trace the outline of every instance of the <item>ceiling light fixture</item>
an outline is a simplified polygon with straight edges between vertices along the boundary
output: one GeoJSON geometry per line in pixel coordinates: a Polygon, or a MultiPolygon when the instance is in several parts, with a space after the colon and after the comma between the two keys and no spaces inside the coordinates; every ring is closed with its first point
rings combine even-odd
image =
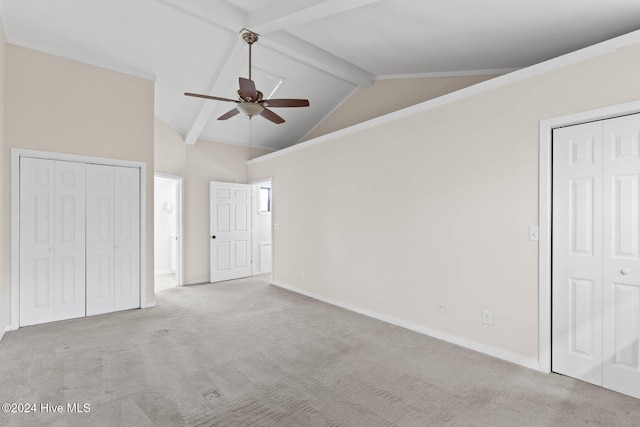
{"type": "Polygon", "coordinates": [[[264,109],[262,105],[254,103],[248,102],[245,102],[237,104],[236,108],[246,115],[251,118],[262,113],[264,109]]]}

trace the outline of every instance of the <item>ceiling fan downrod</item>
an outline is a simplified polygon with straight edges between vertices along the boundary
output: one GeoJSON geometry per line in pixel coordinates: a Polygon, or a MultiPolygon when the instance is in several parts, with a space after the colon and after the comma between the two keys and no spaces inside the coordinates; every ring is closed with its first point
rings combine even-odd
{"type": "Polygon", "coordinates": [[[251,31],[244,29],[246,30],[242,35],[243,40],[249,45],[249,80],[252,80],[252,76],[251,72],[252,68],[252,44],[257,42],[259,38],[258,34],[251,31]]]}

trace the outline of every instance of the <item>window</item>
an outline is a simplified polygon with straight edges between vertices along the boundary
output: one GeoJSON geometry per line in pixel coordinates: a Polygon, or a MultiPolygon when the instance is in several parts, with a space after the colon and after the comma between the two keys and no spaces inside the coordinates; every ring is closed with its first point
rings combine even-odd
{"type": "Polygon", "coordinates": [[[271,212],[271,188],[267,187],[259,187],[259,213],[267,213],[271,212]]]}

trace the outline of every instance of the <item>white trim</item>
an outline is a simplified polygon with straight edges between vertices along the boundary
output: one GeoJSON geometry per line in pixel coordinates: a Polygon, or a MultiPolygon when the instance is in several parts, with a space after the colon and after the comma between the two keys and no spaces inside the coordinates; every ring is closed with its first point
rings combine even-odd
{"type": "MultiPolygon", "coordinates": [[[[253,191],[253,186],[264,182],[268,182],[270,186],[271,190],[271,212],[270,210],[271,218],[270,224],[271,230],[271,242],[272,251],[271,262],[271,266],[269,274],[271,275],[271,280],[273,279],[273,275],[274,261],[273,252],[275,247],[274,244],[274,230],[273,226],[274,222],[274,206],[273,197],[274,193],[273,186],[273,177],[264,178],[250,181],[249,185],[251,185],[252,189],[252,197],[255,197],[256,195],[253,191]]],[[[252,209],[252,258],[254,253],[253,246],[256,232],[255,229],[255,213],[257,212],[256,208],[257,204],[257,200],[252,200],[254,206],[252,209]]],[[[255,273],[255,260],[252,259],[252,276],[267,273],[255,273]]]]}
{"type": "Polygon", "coordinates": [[[177,213],[177,219],[178,223],[177,227],[179,236],[177,244],[177,257],[176,264],[177,268],[176,275],[176,286],[183,286],[184,278],[184,215],[183,211],[184,207],[184,198],[183,194],[184,188],[184,177],[176,175],[160,172],[155,172],[153,177],[160,177],[177,181],[177,202],[178,206],[177,213]]]}
{"type": "Polygon", "coordinates": [[[156,302],[154,301],[152,302],[150,302],[145,305],[144,308],[147,309],[156,307],[156,302]]]}
{"type": "Polygon", "coordinates": [[[640,100],[627,103],[609,106],[593,110],[581,112],[541,121],[539,125],[539,236],[539,352],[540,371],[545,372],[551,372],[551,280],[552,256],[551,252],[552,198],[552,132],[554,128],[611,118],[640,112],[640,100]]]}
{"type": "Polygon", "coordinates": [[[374,80],[410,79],[423,78],[446,77],[459,77],[474,76],[497,75],[504,75],[518,70],[522,68],[502,68],[498,69],[486,69],[478,70],[456,71],[433,72],[409,74],[385,75],[376,76],[374,80]]]}
{"type": "Polygon", "coordinates": [[[20,174],[20,157],[26,157],[77,162],[84,163],[139,168],[140,172],[140,276],[140,307],[146,307],[146,294],[147,288],[146,267],[147,263],[146,252],[147,241],[146,236],[146,227],[147,223],[146,216],[146,163],[141,162],[80,155],[31,150],[18,148],[11,148],[11,180],[10,184],[11,192],[10,196],[11,200],[11,231],[10,235],[11,243],[11,288],[10,301],[11,321],[10,328],[14,330],[19,328],[19,228],[20,174]]]}
{"type": "Polygon", "coordinates": [[[10,207],[11,211],[10,215],[11,229],[10,235],[11,251],[11,261],[10,274],[11,278],[10,305],[11,320],[10,324],[11,328],[15,330],[19,327],[19,199],[19,163],[20,155],[14,148],[11,151],[11,171],[10,169],[11,179],[10,184],[11,188],[11,192],[10,196],[11,200],[10,207]]]}
{"type": "Polygon", "coordinates": [[[615,51],[633,44],[640,43],[640,30],[627,34],[529,67],[473,85],[445,95],[354,125],[263,156],[250,160],[248,164],[258,163],[282,156],[329,141],[399,119],[421,112],[429,110],[510,84],[541,75],[548,72],[615,51]]]}
{"type": "Polygon", "coordinates": [[[537,361],[529,359],[492,347],[463,338],[438,331],[388,315],[350,305],[310,292],[276,282],[272,282],[273,285],[338,307],[372,318],[391,324],[425,335],[467,348],[490,356],[516,364],[530,369],[539,370],[539,365],[537,361]]]}
{"type": "Polygon", "coordinates": [[[211,283],[209,278],[205,278],[205,279],[196,280],[186,281],[184,282],[184,286],[198,285],[207,284],[211,283]]]}
{"type": "MultiPolygon", "coordinates": [[[[126,161],[128,163],[132,165],[130,167],[140,167],[140,308],[146,307],[147,301],[146,292],[147,294],[147,259],[146,255],[147,249],[147,232],[146,228],[147,224],[146,216],[147,196],[146,191],[147,193],[147,170],[146,163],[126,161]]],[[[121,161],[112,159],[102,159],[104,160],[114,162],[113,166],[121,166],[121,161]]]]}
{"type": "MultiPolygon", "coordinates": [[[[242,147],[246,148],[259,149],[267,151],[274,152],[278,150],[270,147],[267,147],[252,145],[251,146],[245,142],[239,141],[235,141],[219,139],[215,139],[202,135],[198,136],[198,140],[229,145],[242,147]]],[[[239,117],[235,120],[243,118],[239,117]]]]}

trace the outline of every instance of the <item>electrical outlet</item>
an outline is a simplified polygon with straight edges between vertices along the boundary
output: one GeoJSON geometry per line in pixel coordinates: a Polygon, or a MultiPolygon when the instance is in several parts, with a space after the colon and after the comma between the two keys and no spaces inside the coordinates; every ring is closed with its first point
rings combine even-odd
{"type": "Polygon", "coordinates": [[[487,310],[483,310],[482,313],[482,323],[486,325],[493,325],[493,316],[492,311],[487,310]]]}
{"type": "Polygon", "coordinates": [[[442,313],[446,313],[446,302],[437,301],[437,306],[438,312],[442,313]]]}
{"type": "Polygon", "coordinates": [[[529,226],[529,240],[532,241],[539,241],[539,227],[537,226],[529,226]]]}

